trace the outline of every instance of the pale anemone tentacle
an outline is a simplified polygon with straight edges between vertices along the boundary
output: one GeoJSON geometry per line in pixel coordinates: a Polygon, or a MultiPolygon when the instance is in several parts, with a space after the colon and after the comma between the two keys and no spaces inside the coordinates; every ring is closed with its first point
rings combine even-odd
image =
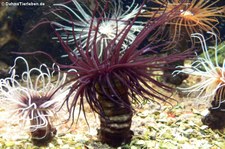
{"type": "Polygon", "coordinates": [[[49,79],[49,75],[48,74],[41,71],[41,69],[36,68],[32,68],[29,72],[29,76],[31,76],[31,73],[34,72],[38,72],[39,74],[36,78],[34,82],[34,85],[31,85],[34,87],[31,89],[37,90],[38,86],[38,84],[41,80],[43,86],[42,87],[46,86],[47,85],[45,81],[46,81],[45,77],[47,77],[48,79],[47,78],[48,84],[50,80],[49,79]]]}
{"type": "MultiPolygon", "coordinates": [[[[39,68],[29,68],[28,62],[22,57],[17,57],[15,60],[13,65],[10,70],[11,76],[4,79],[0,79],[0,96],[1,108],[5,109],[6,114],[4,118],[0,118],[5,121],[14,123],[16,122],[26,130],[32,132],[40,128],[48,127],[46,126],[52,122],[51,118],[57,116],[56,112],[60,107],[65,98],[68,91],[69,84],[68,86],[63,86],[66,80],[66,73],[62,73],[58,66],[54,63],[51,68],[55,71],[50,71],[49,67],[45,64],[41,64],[39,68]],[[25,65],[25,71],[19,76],[16,71],[16,66],[19,60],[22,60],[25,65]],[[57,75],[54,83],[52,83],[54,75],[57,75]],[[35,123],[33,124],[29,123],[33,120],[35,123]],[[16,80],[21,77],[20,81],[16,80]]],[[[40,137],[36,139],[41,139],[40,137]]],[[[41,137],[44,138],[45,136],[41,137]]]]}
{"type": "MultiPolygon", "coordinates": [[[[184,92],[189,92],[188,96],[192,93],[199,93],[196,97],[200,103],[203,99],[204,100],[209,103],[208,104],[215,100],[219,104],[215,107],[212,109],[216,109],[220,108],[220,105],[225,102],[225,97],[222,97],[224,90],[220,91],[223,93],[217,92],[221,89],[225,87],[225,58],[221,67],[218,61],[218,51],[225,47],[224,45],[219,48],[218,47],[218,43],[217,36],[215,33],[209,32],[208,33],[215,37],[215,42],[214,47],[213,45],[211,49],[215,51],[214,52],[213,57],[209,54],[207,45],[206,40],[203,35],[199,33],[195,33],[191,35],[193,37],[199,39],[203,53],[204,57],[197,57],[197,59],[193,62],[192,63],[190,67],[180,66],[178,66],[179,70],[174,71],[174,74],[183,73],[198,76],[202,78],[202,80],[193,85],[189,87],[183,88],[179,87],[177,88],[183,91],[184,92]],[[215,59],[215,63],[214,64],[212,60],[213,58],[215,59]]],[[[225,110],[225,109],[221,109],[221,110],[225,110]]]]}
{"type": "MultiPolygon", "coordinates": [[[[26,82],[27,83],[27,87],[30,87],[28,88],[33,89],[33,84],[31,80],[31,77],[29,73],[30,71],[28,63],[25,58],[18,56],[20,57],[18,57],[15,59],[14,64],[11,68],[10,71],[10,73],[12,69],[13,70],[15,71],[15,68],[18,60],[22,60],[25,64],[26,71],[22,73],[21,77],[22,81],[26,82]]],[[[12,73],[13,77],[15,78],[17,76],[19,76],[14,73],[12,73]]]]}
{"type": "MultiPolygon", "coordinates": [[[[99,21],[99,30],[97,34],[97,43],[99,43],[99,48],[98,55],[99,59],[102,55],[104,47],[106,47],[110,41],[114,39],[118,34],[121,37],[130,20],[136,16],[140,8],[139,4],[135,4],[135,0],[133,0],[130,6],[126,6],[127,10],[123,11],[121,0],[118,0],[118,3],[112,2],[113,9],[109,11],[109,14],[104,13],[103,16],[104,18],[93,17],[89,8],[87,8],[87,11],[83,9],[81,5],[76,0],[72,0],[76,8],[76,12],[64,4],[53,4],[56,6],[66,9],[70,13],[72,17],[75,17],[76,21],[69,20],[65,18],[56,12],[52,13],[62,20],[72,25],[64,25],[61,23],[55,22],[51,22],[57,26],[56,31],[68,31],[69,35],[61,34],[62,40],[66,40],[70,45],[75,43],[73,35],[75,35],[75,39],[81,43],[81,46],[84,50],[86,46],[85,44],[87,40],[88,36],[89,30],[91,30],[91,34],[90,41],[94,40],[95,32],[95,28],[99,21]],[[91,21],[93,21],[92,29],[90,29],[91,25],[91,21]],[[71,32],[76,32],[74,34],[71,32]]],[[[139,21],[135,21],[135,22],[127,36],[122,46],[121,52],[123,52],[130,43],[136,38],[136,34],[142,30],[143,26],[143,22],[139,21]]],[[[77,55],[78,53],[76,49],[74,49],[74,53],[77,55]]],[[[100,5],[99,7],[104,11],[104,9],[100,5]]],[[[53,39],[58,39],[57,37],[53,37],[53,39]]],[[[93,46],[92,42],[89,46],[93,46]]],[[[119,37],[116,41],[117,42],[119,41],[119,37]]],[[[61,57],[67,56],[66,54],[61,57]]],[[[91,49],[90,47],[85,49],[91,49]]]]}

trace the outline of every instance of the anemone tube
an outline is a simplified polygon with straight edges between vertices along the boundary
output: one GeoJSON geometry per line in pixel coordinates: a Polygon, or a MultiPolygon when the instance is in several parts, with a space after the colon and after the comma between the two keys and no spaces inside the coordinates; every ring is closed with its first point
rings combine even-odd
{"type": "Polygon", "coordinates": [[[98,99],[105,116],[106,117],[100,117],[100,128],[98,131],[99,136],[100,140],[104,143],[106,143],[112,146],[119,146],[123,143],[128,143],[130,142],[133,135],[133,132],[130,130],[133,113],[129,99],[128,93],[128,89],[126,86],[122,85],[120,81],[116,79],[114,79],[115,83],[112,84],[112,88],[116,90],[116,94],[119,96],[119,100],[114,94],[110,87],[106,84],[105,85],[101,84],[101,85],[96,84],[96,89],[98,93],[98,99]],[[126,105],[121,105],[114,102],[120,102],[121,98],[126,105]],[[110,98],[114,100],[114,101],[110,100],[107,96],[107,94],[111,96],[110,98]],[[108,94],[103,93],[105,92],[108,94]]]}
{"type": "Polygon", "coordinates": [[[61,101],[65,99],[65,97],[68,92],[67,86],[61,86],[65,83],[66,75],[61,73],[59,67],[53,64],[51,69],[56,71],[51,72],[49,68],[45,64],[41,64],[39,68],[34,68],[30,69],[28,64],[26,60],[22,57],[17,57],[15,60],[14,65],[11,69],[11,76],[0,80],[0,96],[1,108],[5,110],[6,116],[3,120],[7,122],[16,122],[20,124],[22,128],[30,132],[31,134],[31,138],[34,144],[40,146],[48,144],[56,134],[56,130],[53,126],[53,120],[57,115],[57,111],[61,105],[61,101]],[[17,61],[21,60],[25,65],[25,70],[20,76],[16,71],[16,67],[17,61]],[[57,71],[56,80],[53,78],[57,71]],[[52,83],[53,79],[56,83],[52,83]],[[35,78],[30,76],[35,75],[35,78]],[[20,81],[18,81],[20,77],[20,81]]]}
{"type": "Polygon", "coordinates": [[[211,107],[209,109],[209,113],[203,117],[202,116],[202,120],[201,118],[203,124],[208,126],[210,128],[214,130],[214,129],[218,129],[221,130],[225,128],[225,119],[224,121],[225,113],[225,106],[224,101],[225,93],[224,95],[225,91],[224,90],[225,88],[223,87],[218,89],[216,94],[222,96],[220,97],[215,97],[211,104],[211,107]],[[223,102],[218,103],[218,100],[223,100],[223,102]]]}
{"type": "Polygon", "coordinates": [[[175,71],[174,73],[180,73],[180,72],[201,77],[201,81],[188,88],[180,88],[182,91],[191,93],[197,93],[196,99],[202,103],[206,103],[206,104],[210,105],[211,102],[211,106],[209,109],[210,113],[207,115],[202,119],[203,123],[209,126],[210,128],[215,129],[221,129],[225,127],[225,120],[224,122],[223,118],[225,115],[225,104],[224,106],[225,100],[225,65],[225,59],[223,60],[223,64],[219,64],[218,59],[218,51],[224,48],[225,46],[225,45],[218,48],[217,37],[216,33],[208,32],[215,37],[215,44],[213,47],[209,47],[214,50],[214,54],[212,55],[209,54],[208,49],[206,42],[206,40],[202,34],[198,33],[196,33],[192,34],[192,37],[198,38],[200,41],[204,56],[204,58],[200,57],[199,57],[194,61],[190,67],[191,68],[186,68],[183,66],[178,66],[178,68],[182,68],[182,70],[175,71]],[[215,59],[215,62],[213,62],[213,59],[215,59]]]}
{"type": "MultiPolygon", "coordinates": [[[[87,35],[88,37],[85,45],[75,38],[80,35],[75,29],[73,32],[73,38],[76,43],[77,52],[75,53],[69,44],[70,36],[65,36],[69,39],[64,39],[59,31],[56,29],[55,33],[68,56],[71,63],[70,65],[56,64],[63,69],[73,69],[77,72],[68,72],[73,78],[69,81],[72,85],[64,103],[67,107],[70,114],[68,120],[72,119],[72,125],[75,120],[75,110],[83,111],[84,116],[86,117],[85,112],[84,103],[87,102],[92,110],[100,116],[100,123],[99,137],[101,141],[115,147],[130,142],[132,135],[130,128],[134,109],[132,104],[142,104],[142,100],[153,101],[159,104],[159,101],[169,102],[165,99],[170,99],[170,97],[160,92],[165,91],[172,92],[172,88],[155,80],[155,71],[160,71],[166,69],[162,65],[186,58],[190,53],[189,51],[172,55],[159,57],[158,56],[146,57],[146,53],[155,51],[161,45],[153,46],[149,42],[146,46],[141,47],[142,42],[159,26],[180,13],[174,9],[158,18],[154,18],[153,20],[149,20],[134,40],[125,49],[121,54],[121,49],[123,49],[123,44],[132,29],[132,27],[141,11],[144,4],[143,2],[133,20],[122,29],[113,39],[109,41],[108,45],[103,48],[101,56],[99,56],[98,30],[100,29],[100,22],[96,25],[94,21],[90,22],[90,27],[87,35]],[[91,30],[93,26],[98,26],[92,36],[93,30],[91,30]],[[85,50],[85,47],[89,47],[89,50],[85,50]]],[[[100,11],[97,6],[93,12],[100,11]]],[[[105,17],[103,15],[98,18],[105,17]]],[[[98,5],[97,0],[95,5],[98,5]]],[[[66,30],[64,34],[68,33],[66,30]]]]}

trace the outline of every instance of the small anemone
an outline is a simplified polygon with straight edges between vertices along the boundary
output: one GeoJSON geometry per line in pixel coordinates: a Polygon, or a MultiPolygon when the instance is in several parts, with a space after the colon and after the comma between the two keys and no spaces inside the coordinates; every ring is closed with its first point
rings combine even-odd
{"type": "MultiPolygon", "coordinates": [[[[170,26],[170,27],[169,31],[172,33],[169,33],[173,41],[179,40],[182,35],[186,37],[190,37],[192,33],[200,33],[202,34],[208,31],[213,32],[214,32],[219,35],[219,31],[216,26],[218,25],[219,21],[218,17],[224,17],[224,6],[216,6],[216,5],[220,0],[211,1],[207,0],[154,0],[149,0],[159,5],[158,7],[149,8],[149,10],[144,12],[143,12],[142,16],[147,17],[151,17],[155,15],[155,12],[158,12],[157,16],[162,14],[162,13],[170,11],[170,10],[179,5],[182,5],[179,7],[180,13],[180,15],[169,21],[165,24],[170,26]]],[[[192,40],[191,38],[192,42],[195,42],[192,40]]]]}
{"type": "Polygon", "coordinates": [[[41,140],[44,144],[43,140],[47,141],[55,135],[56,129],[52,127],[53,120],[57,115],[57,111],[60,107],[63,101],[68,93],[66,86],[62,86],[65,82],[66,78],[66,74],[62,74],[58,66],[53,63],[52,68],[48,68],[46,64],[41,64],[39,68],[34,68],[30,69],[28,64],[26,60],[22,57],[18,57],[15,59],[14,66],[10,69],[11,76],[7,78],[0,80],[0,97],[1,107],[5,112],[5,118],[3,118],[5,121],[13,123],[19,123],[26,130],[30,131],[32,136],[33,141],[37,140],[37,142],[41,140]],[[16,65],[19,60],[22,60],[25,64],[25,68],[27,70],[20,75],[16,73],[16,65]],[[55,71],[50,72],[51,69],[55,71]]]}
{"type": "MultiPolygon", "coordinates": [[[[93,12],[88,8],[82,5],[76,0],[72,0],[72,2],[75,7],[75,9],[70,8],[68,4],[54,4],[58,9],[51,12],[62,20],[58,22],[52,21],[51,23],[56,26],[56,30],[61,33],[61,38],[66,41],[71,45],[75,47],[76,43],[76,41],[81,42],[82,48],[85,48],[86,44],[88,40],[93,41],[96,35],[97,37],[95,42],[99,47],[98,53],[101,58],[103,50],[109,43],[111,41],[120,33],[124,30],[124,29],[137,14],[140,8],[133,0],[131,5],[127,6],[127,10],[123,10],[121,0],[115,1],[110,2],[112,8],[108,9],[108,3],[103,7],[96,3],[96,7],[98,7],[98,10],[93,12]],[[66,19],[66,13],[70,17],[66,19]],[[97,35],[94,34],[98,28],[97,35]]],[[[144,24],[140,21],[136,21],[133,25],[123,43],[121,48],[121,52],[123,52],[129,44],[133,42],[136,37],[137,33],[140,32],[143,27],[141,24],[144,24]]],[[[76,48],[74,48],[74,52],[79,55],[79,53],[76,48]]],[[[122,35],[116,39],[118,44],[122,35]]],[[[90,43],[90,46],[94,46],[95,43],[90,43]]],[[[57,37],[52,39],[58,39],[57,37]]],[[[91,49],[89,46],[88,49],[91,49]]]]}
{"type": "Polygon", "coordinates": [[[191,35],[191,36],[200,40],[201,46],[203,51],[204,57],[197,57],[197,59],[192,63],[190,67],[180,66],[176,67],[182,69],[174,71],[174,74],[183,73],[196,76],[201,78],[201,81],[197,83],[190,87],[184,88],[178,88],[180,89],[184,92],[195,93],[197,93],[197,97],[198,101],[202,103],[204,100],[204,103],[210,104],[214,99],[216,100],[218,104],[216,105],[220,106],[220,104],[224,102],[224,92],[225,90],[223,89],[225,85],[225,59],[223,60],[223,64],[219,64],[218,59],[218,51],[219,51],[224,48],[225,45],[218,48],[217,37],[216,33],[208,32],[209,33],[215,37],[215,44],[214,46],[209,48],[214,50],[214,54],[213,56],[209,54],[208,49],[206,42],[206,40],[203,35],[199,33],[195,33],[191,35]],[[215,63],[213,62],[214,60],[215,58],[215,63]]]}

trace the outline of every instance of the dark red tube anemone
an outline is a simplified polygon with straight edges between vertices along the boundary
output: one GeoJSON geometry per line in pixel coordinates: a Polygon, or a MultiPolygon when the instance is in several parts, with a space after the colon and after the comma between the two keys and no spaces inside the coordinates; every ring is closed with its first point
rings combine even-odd
{"type": "MultiPolygon", "coordinates": [[[[85,100],[89,104],[91,109],[100,115],[101,126],[100,127],[99,133],[101,141],[107,143],[112,146],[118,146],[124,143],[129,143],[132,136],[130,129],[133,112],[133,108],[131,103],[141,103],[141,100],[148,100],[158,102],[157,100],[165,101],[166,103],[169,97],[157,89],[158,88],[163,91],[172,92],[171,88],[154,79],[154,72],[166,69],[163,65],[185,58],[189,53],[183,53],[160,57],[158,56],[154,56],[148,57],[143,54],[152,51],[156,48],[160,47],[160,45],[152,47],[150,43],[144,47],[140,47],[141,43],[159,26],[180,13],[175,8],[169,12],[164,14],[160,17],[148,21],[141,32],[137,36],[135,40],[121,54],[122,45],[140,11],[132,21],[124,27],[122,31],[118,32],[116,37],[110,41],[108,45],[104,47],[102,56],[99,58],[98,51],[99,43],[96,42],[99,24],[104,18],[102,14],[97,20],[97,24],[94,39],[90,39],[91,30],[87,33],[88,38],[85,47],[81,44],[81,41],[75,39],[75,31],[73,34],[77,53],[74,53],[72,48],[68,44],[66,40],[61,38],[60,34],[56,31],[57,36],[67,54],[71,62],[71,65],[61,65],[62,68],[72,69],[76,70],[69,73],[75,76],[70,81],[72,85],[66,101],[67,106],[70,114],[70,118],[74,121],[74,116],[75,108],[79,105],[79,110],[85,113],[84,104],[85,100]],[[115,41],[119,38],[119,42],[115,41]],[[86,46],[90,49],[85,49],[86,46]]],[[[98,6],[96,6],[94,12],[98,12],[98,6]]],[[[93,21],[91,21],[91,26],[93,25],[93,21]]]]}
{"type": "MultiPolygon", "coordinates": [[[[78,33],[73,31],[74,45],[77,51],[73,52],[74,47],[70,47],[66,38],[62,39],[61,34],[56,29],[56,34],[65,51],[68,55],[69,60],[71,61],[71,65],[58,65],[63,69],[72,69],[77,71],[71,71],[68,73],[74,77],[67,83],[72,83],[72,86],[64,104],[66,104],[69,112],[69,117],[74,123],[75,110],[78,105],[79,111],[83,111],[85,116],[84,102],[87,102],[92,110],[99,114],[101,123],[99,133],[101,141],[113,146],[120,146],[121,144],[130,142],[132,135],[130,129],[133,112],[132,103],[140,103],[144,100],[154,101],[158,103],[158,100],[167,102],[168,96],[162,92],[172,92],[171,88],[155,80],[155,72],[167,69],[164,65],[178,60],[183,59],[190,54],[187,52],[160,57],[155,55],[149,57],[144,54],[153,51],[162,45],[153,46],[149,43],[143,47],[140,46],[145,39],[150,36],[159,25],[163,24],[180,13],[176,8],[167,13],[165,13],[161,16],[148,21],[132,43],[121,53],[122,46],[134,22],[139,15],[144,3],[141,6],[139,11],[133,20],[130,20],[128,24],[123,29],[117,33],[115,38],[109,41],[108,45],[104,47],[102,56],[100,58],[98,54],[99,43],[97,42],[97,34],[99,29],[99,25],[101,21],[106,19],[100,11],[97,0],[94,12],[92,13],[98,12],[99,16],[96,20],[94,38],[90,38],[92,30],[87,33],[87,38],[86,45],[82,46],[81,40],[77,40],[76,37],[78,33]]],[[[93,17],[91,23],[91,29],[94,24],[93,17]]],[[[119,19],[114,21],[119,23],[119,19]]],[[[64,35],[68,33],[66,29],[64,35]]],[[[74,30],[75,26],[70,27],[74,30]]],[[[72,36],[68,34],[68,38],[72,36]]]]}

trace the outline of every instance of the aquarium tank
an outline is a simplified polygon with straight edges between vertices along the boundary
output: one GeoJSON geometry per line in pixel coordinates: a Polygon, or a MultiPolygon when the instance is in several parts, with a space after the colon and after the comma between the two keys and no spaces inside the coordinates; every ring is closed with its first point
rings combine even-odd
{"type": "Polygon", "coordinates": [[[225,2],[221,0],[210,1],[200,0],[45,0],[1,0],[0,6],[0,148],[7,149],[27,148],[38,149],[66,148],[85,149],[151,149],[202,148],[221,149],[225,148],[224,138],[225,118],[225,35],[224,31],[225,15],[225,2]]]}

